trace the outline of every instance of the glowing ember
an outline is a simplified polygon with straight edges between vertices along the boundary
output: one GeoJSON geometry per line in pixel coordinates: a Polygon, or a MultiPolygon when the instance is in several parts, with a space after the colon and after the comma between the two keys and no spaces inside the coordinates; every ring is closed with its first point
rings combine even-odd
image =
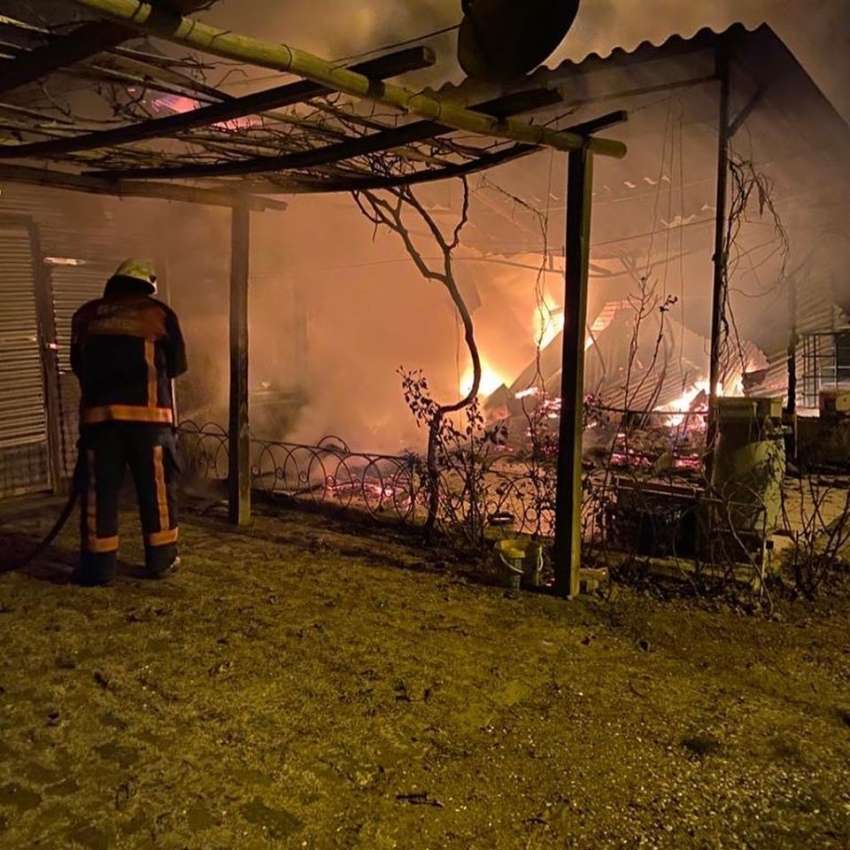
{"type": "Polygon", "coordinates": [[[340,481],[329,475],[325,481],[325,493],[339,499],[359,497],[367,501],[377,499],[380,505],[387,500],[393,500],[401,507],[408,506],[412,500],[409,492],[402,488],[376,480],[362,480],[340,481]]]}
{"type": "MultiPolygon", "coordinates": [[[[656,408],[656,412],[678,414],[690,414],[707,412],[710,387],[708,379],[702,379],[697,382],[679,398],[668,404],[656,408]]],[[[717,388],[717,396],[723,397],[743,396],[743,379],[742,374],[724,384],[718,383],[717,388]]],[[[669,427],[679,427],[686,419],[686,415],[672,415],[665,421],[669,427]]]]}
{"type": "MultiPolygon", "coordinates": [[[[201,103],[191,98],[184,96],[164,94],[150,100],[150,105],[156,112],[185,113],[191,112],[202,107],[201,103]]],[[[254,126],[259,122],[255,116],[245,116],[227,121],[215,123],[211,126],[221,130],[232,130],[254,126]]]]}
{"type": "Polygon", "coordinates": [[[539,387],[532,387],[525,390],[520,391],[515,394],[515,399],[520,400],[525,399],[525,398],[537,396],[539,393],[539,387]]]}
{"type": "Polygon", "coordinates": [[[555,419],[560,416],[561,406],[561,399],[557,397],[545,397],[541,403],[541,408],[548,418],[555,419]]]}
{"type": "Polygon", "coordinates": [[[156,111],[168,111],[176,113],[186,113],[195,110],[201,106],[198,102],[190,98],[183,96],[165,94],[152,99],[150,104],[156,111]]]}
{"type": "MultiPolygon", "coordinates": [[[[685,414],[699,412],[700,408],[708,409],[701,404],[694,405],[701,394],[708,396],[709,390],[709,380],[701,380],[696,383],[679,398],[672,402],[657,409],[661,413],[685,414]],[[696,406],[697,410],[692,409],[696,406]]],[[[672,415],[665,420],[668,427],[680,427],[686,420],[686,415],[672,415]]]]}

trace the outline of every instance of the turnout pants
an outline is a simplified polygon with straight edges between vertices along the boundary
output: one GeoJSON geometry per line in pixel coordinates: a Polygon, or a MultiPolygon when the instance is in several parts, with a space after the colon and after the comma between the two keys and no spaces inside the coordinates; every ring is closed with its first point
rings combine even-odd
{"type": "Polygon", "coordinates": [[[81,556],[76,578],[83,583],[106,583],[115,575],[119,545],[119,497],[127,466],[131,469],[135,484],[144,539],[146,568],[154,578],[164,575],[177,557],[178,525],[176,507],[178,468],[175,437],[170,426],[130,422],[111,421],[83,426],[80,440],[81,536],[81,556]]]}

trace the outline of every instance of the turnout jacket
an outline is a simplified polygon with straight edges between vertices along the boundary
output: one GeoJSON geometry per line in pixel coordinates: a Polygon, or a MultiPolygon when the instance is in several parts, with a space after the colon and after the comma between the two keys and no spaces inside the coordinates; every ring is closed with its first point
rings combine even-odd
{"type": "Polygon", "coordinates": [[[171,380],[187,370],[185,347],[177,316],[169,307],[148,295],[122,293],[107,296],[84,304],[72,318],[71,366],[80,383],[82,393],[80,419],[82,425],[111,421],[123,421],[174,424],[171,380]]]}

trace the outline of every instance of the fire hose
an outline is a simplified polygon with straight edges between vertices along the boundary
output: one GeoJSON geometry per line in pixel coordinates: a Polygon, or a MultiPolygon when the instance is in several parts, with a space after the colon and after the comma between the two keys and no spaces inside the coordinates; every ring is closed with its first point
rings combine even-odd
{"type": "Polygon", "coordinates": [[[72,479],[71,492],[57,520],[48,532],[36,545],[33,549],[21,558],[8,564],[0,565],[0,575],[16,571],[28,565],[47,549],[52,543],[64,527],[73,511],[82,492],[83,477],[82,472],[82,453],[78,453],[77,461],[72,479]]]}
{"type": "MultiPolygon", "coordinates": [[[[8,564],[0,565],[0,575],[16,571],[28,565],[46,550],[52,543],[65,526],[73,511],[79,498],[82,494],[84,485],[84,477],[83,454],[78,443],[78,453],[72,478],[71,491],[67,500],[55,523],[48,532],[36,545],[33,549],[21,558],[8,564]]],[[[174,382],[172,379],[171,388],[173,427],[176,434],[177,428],[177,418],[176,399],[174,382]]]]}

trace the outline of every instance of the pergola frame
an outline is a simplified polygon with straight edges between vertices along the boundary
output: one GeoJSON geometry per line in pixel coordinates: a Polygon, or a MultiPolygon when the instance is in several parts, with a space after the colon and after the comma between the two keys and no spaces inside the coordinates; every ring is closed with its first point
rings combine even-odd
{"type": "Polygon", "coordinates": [[[232,208],[230,331],[229,497],[231,522],[243,525],[251,520],[248,397],[248,301],[250,214],[254,211],[286,209],[286,202],[270,196],[302,192],[351,192],[433,181],[485,169],[547,147],[569,153],[566,252],[566,325],[564,334],[561,439],[558,468],[555,553],[556,593],[572,597],[579,592],[584,337],[586,316],[593,155],[623,157],[625,145],[592,134],[627,117],[618,112],[564,131],[525,122],[514,117],[560,101],[558,93],[543,89],[500,98],[470,109],[430,93],[416,93],[386,79],[433,64],[434,56],[426,48],[413,48],[344,68],[300,50],[222,31],[184,15],[205,5],[203,0],[67,0],[87,15],[81,23],[62,36],[5,18],[0,23],[20,40],[12,46],[14,58],[0,65],[0,98],[56,75],[128,85],[138,78],[130,69],[145,66],[144,86],[168,94],[193,98],[197,107],[187,112],[107,128],[57,124],[51,113],[0,101],[0,132],[6,129],[7,139],[0,147],[0,179],[118,197],[151,197],[232,208]],[[139,35],[165,40],[204,55],[296,75],[302,80],[236,98],[184,72],[179,62],[168,57],[121,46],[139,35]],[[234,132],[214,141],[220,157],[198,162],[191,148],[214,125],[251,115],[290,122],[302,135],[289,150],[272,150],[271,136],[234,132]],[[349,107],[322,106],[335,120],[320,126],[277,111],[340,94],[349,98],[349,107]],[[133,145],[164,139],[183,149],[183,154],[157,153],[160,165],[147,165],[154,152],[133,145]],[[364,113],[363,103],[394,109],[399,119],[390,123],[364,113]],[[472,135],[479,143],[458,143],[450,138],[456,130],[472,135]],[[378,156],[384,168],[376,174],[364,158],[378,156]],[[105,66],[96,59],[104,53],[111,59],[105,66]],[[315,145],[315,135],[330,141],[315,145]],[[354,125],[362,134],[347,132],[354,125]]]}

